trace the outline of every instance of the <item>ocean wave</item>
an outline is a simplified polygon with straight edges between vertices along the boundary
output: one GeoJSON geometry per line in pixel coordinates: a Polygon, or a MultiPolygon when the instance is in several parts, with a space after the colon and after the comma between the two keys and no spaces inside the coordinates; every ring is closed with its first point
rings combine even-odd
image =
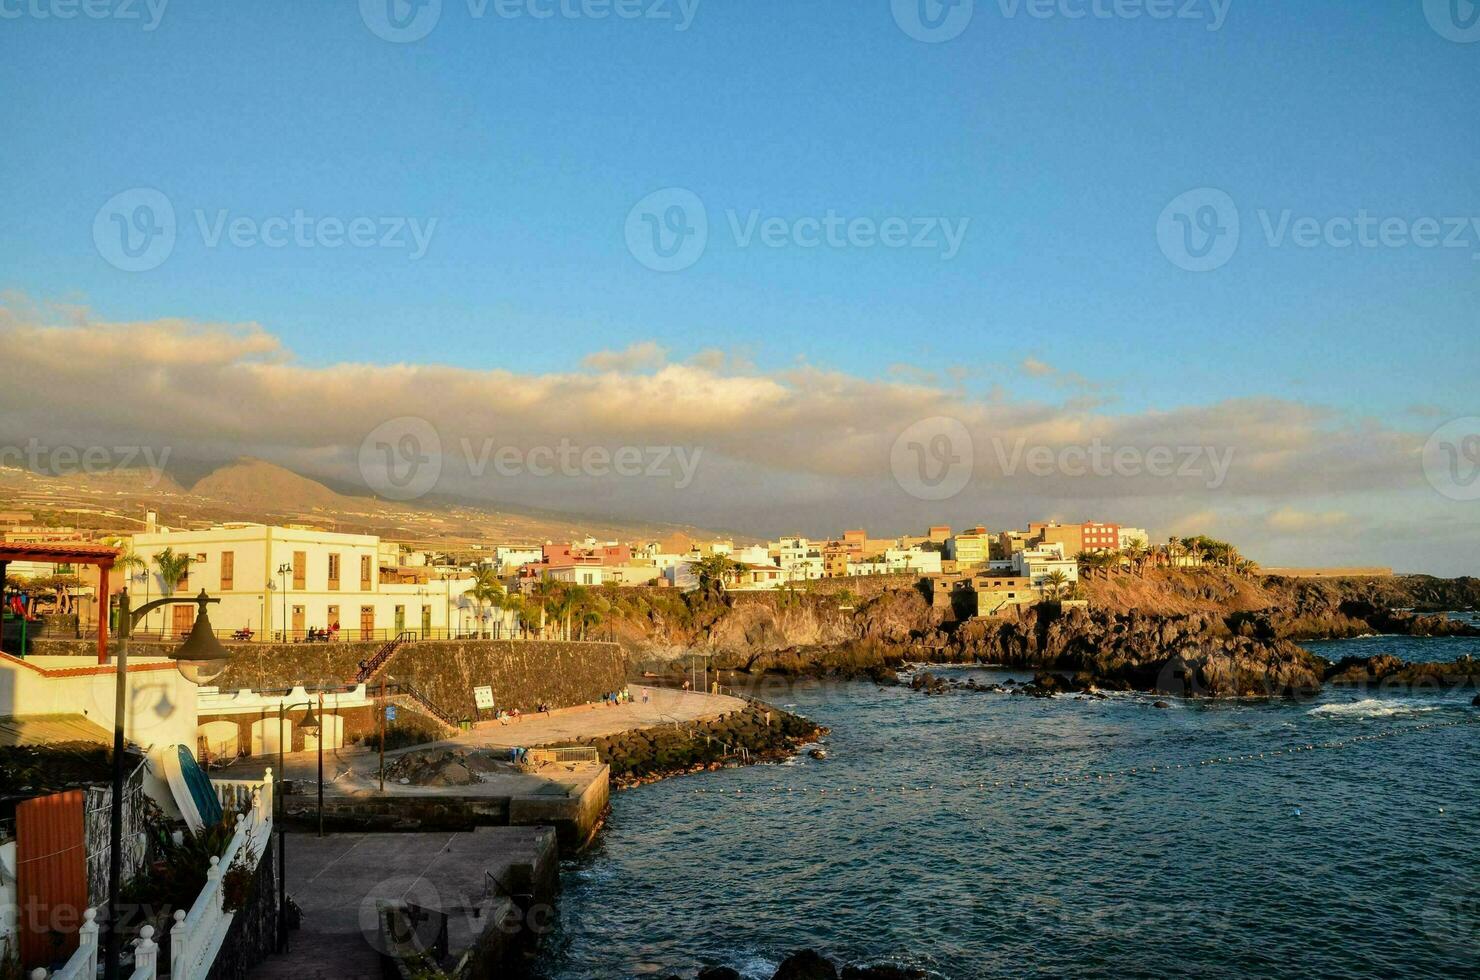
{"type": "Polygon", "coordinates": [[[744,977],[756,980],[764,980],[773,976],[780,965],[779,961],[774,961],[758,956],[751,956],[741,961],[735,969],[744,977]]]}
{"type": "Polygon", "coordinates": [[[1384,718],[1411,715],[1440,710],[1438,705],[1407,701],[1376,699],[1365,699],[1360,701],[1341,704],[1329,704],[1316,707],[1307,712],[1311,716],[1349,719],[1384,718]]]}

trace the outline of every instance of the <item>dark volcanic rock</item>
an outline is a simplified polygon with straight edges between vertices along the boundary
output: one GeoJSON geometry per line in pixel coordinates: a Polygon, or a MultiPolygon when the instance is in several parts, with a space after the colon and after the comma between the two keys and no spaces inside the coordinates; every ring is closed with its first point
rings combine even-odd
{"type": "Polygon", "coordinates": [[[1471,702],[1472,706],[1480,707],[1480,694],[1477,694],[1475,698],[1471,702]]]}
{"type": "Polygon", "coordinates": [[[834,965],[815,951],[806,950],[791,954],[781,964],[771,980],[838,980],[837,970],[834,965]]]}
{"type": "Polygon", "coordinates": [[[842,980],[926,980],[927,975],[923,969],[884,965],[864,967],[845,967],[841,975],[842,980]]]}
{"type": "Polygon", "coordinates": [[[696,980],[742,980],[741,974],[733,968],[727,967],[710,967],[712,968],[701,969],[697,975],[696,980]]]}

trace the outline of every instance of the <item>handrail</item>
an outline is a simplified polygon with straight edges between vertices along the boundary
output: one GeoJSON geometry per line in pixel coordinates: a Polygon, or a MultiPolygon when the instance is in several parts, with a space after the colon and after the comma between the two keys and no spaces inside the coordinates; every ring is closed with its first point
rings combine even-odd
{"type": "Polygon", "coordinates": [[[363,683],[373,678],[402,644],[414,638],[415,634],[410,631],[403,630],[378,650],[375,655],[364,663],[357,672],[354,679],[358,683],[363,683]]]}
{"type": "MultiPolygon", "coordinates": [[[[239,819],[232,838],[222,856],[211,856],[206,884],[189,910],[176,909],[171,930],[170,980],[205,980],[235,913],[223,910],[220,878],[246,845],[257,849],[257,860],[261,860],[272,830],[273,775],[269,767],[261,780],[220,780],[213,782],[224,805],[230,803],[234,811],[244,800],[250,805],[239,819]]],[[[98,948],[96,909],[86,909],[79,932],[79,946],[67,963],[53,975],[50,980],[94,980],[97,972],[98,948]]],[[[144,925],[134,945],[134,967],[129,980],[156,980],[159,947],[153,926],[144,925]]],[[[39,968],[30,974],[31,980],[46,980],[46,970],[39,968]]]]}
{"type": "Polygon", "coordinates": [[[459,727],[459,720],[453,717],[451,713],[435,704],[426,694],[414,686],[404,682],[397,682],[392,684],[388,684],[385,689],[388,694],[395,694],[409,696],[432,715],[449,727],[455,729],[459,727]]]}

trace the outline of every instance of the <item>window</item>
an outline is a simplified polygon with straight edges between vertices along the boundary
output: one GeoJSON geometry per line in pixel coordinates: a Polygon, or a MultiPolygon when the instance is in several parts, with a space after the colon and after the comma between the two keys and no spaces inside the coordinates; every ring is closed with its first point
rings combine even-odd
{"type": "Polygon", "coordinates": [[[221,591],[228,591],[234,588],[234,551],[223,551],[221,555],[220,576],[220,583],[219,587],[221,591]]]}
{"type": "Polygon", "coordinates": [[[371,579],[372,567],[371,565],[372,559],[370,555],[362,555],[360,559],[360,587],[361,591],[371,591],[372,585],[371,579]]]}
{"type": "Polygon", "coordinates": [[[306,568],[306,553],[302,551],[294,551],[292,565],[293,588],[301,590],[305,588],[306,568]]]}
{"type": "Polygon", "coordinates": [[[340,566],[341,556],[336,553],[328,555],[328,589],[333,590],[338,590],[340,586],[340,566]]]}

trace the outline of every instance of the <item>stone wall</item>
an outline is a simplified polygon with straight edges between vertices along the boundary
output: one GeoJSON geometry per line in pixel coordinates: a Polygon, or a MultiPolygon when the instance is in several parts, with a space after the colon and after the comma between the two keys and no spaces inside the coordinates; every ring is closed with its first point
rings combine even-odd
{"type": "Polygon", "coordinates": [[[382,673],[393,684],[409,684],[423,693],[433,703],[456,718],[473,719],[476,715],[474,687],[490,686],[498,708],[534,712],[542,702],[556,708],[600,701],[604,693],[620,690],[627,685],[626,659],[619,647],[612,643],[524,641],[452,640],[411,642],[399,650],[382,673]]]}
{"type": "Polygon", "coordinates": [[[254,876],[251,894],[245,906],[235,913],[206,980],[245,980],[259,964],[276,950],[278,937],[278,902],[276,836],[271,835],[254,876]]]}
{"type": "MultiPolygon", "coordinates": [[[[441,640],[409,642],[400,647],[379,675],[370,682],[373,690],[383,676],[392,684],[408,684],[420,690],[434,704],[456,718],[475,718],[474,686],[491,686],[497,706],[532,712],[543,702],[557,708],[599,701],[605,693],[622,689],[627,683],[626,661],[619,647],[613,643],[506,640],[441,640]]],[[[336,686],[350,682],[362,661],[373,657],[383,644],[344,641],[328,643],[273,644],[269,643],[227,644],[235,657],[215,684],[222,690],[281,690],[298,684],[336,686]]],[[[86,655],[89,641],[52,640],[37,643],[34,653],[50,655],[86,655]]],[[[169,656],[174,645],[148,642],[130,642],[130,656],[169,656]]]]}

